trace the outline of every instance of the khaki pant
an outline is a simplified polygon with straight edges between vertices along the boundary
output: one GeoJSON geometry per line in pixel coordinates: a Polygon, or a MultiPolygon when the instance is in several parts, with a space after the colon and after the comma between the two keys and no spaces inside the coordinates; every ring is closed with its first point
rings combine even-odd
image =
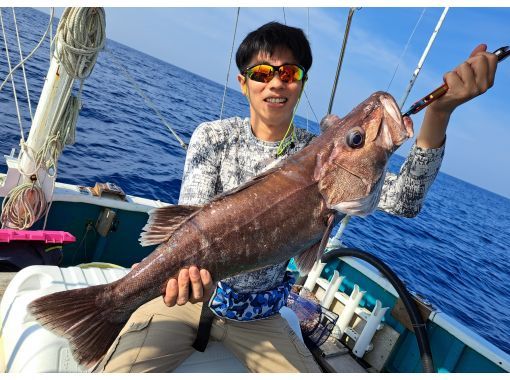
{"type": "MultiPolygon", "coordinates": [[[[95,368],[94,372],[170,372],[180,365],[194,350],[191,345],[195,340],[202,304],[189,304],[169,308],[163,303],[162,298],[158,297],[139,308],[131,317],[101,362],[95,368]]],[[[220,341],[252,372],[321,372],[320,368],[315,362],[311,353],[279,313],[269,318],[250,322],[237,322],[219,318],[215,318],[212,325],[210,339],[220,341]]]]}

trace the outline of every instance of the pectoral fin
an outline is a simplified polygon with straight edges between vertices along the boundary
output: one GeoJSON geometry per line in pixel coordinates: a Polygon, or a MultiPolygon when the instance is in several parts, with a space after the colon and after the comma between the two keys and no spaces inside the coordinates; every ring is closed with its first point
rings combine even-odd
{"type": "Polygon", "coordinates": [[[184,206],[173,205],[154,209],[149,212],[149,218],[147,223],[144,227],[139,239],[141,246],[146,246],[160,244],[168,240],[173,233],[196,212],[200,210],[202,207],[192,206],[184,206]]]}
{"type": "Polygon", "coordinates": [[[320,242],[318,242],[303,252],[295,258],[295,262],[299,271],[300,271],[300,275],[305,275],[309,273],[313,266],[316,261],[320,259],[324,251],[334,224],[334,215],[332,214],[328,217],[327,227],[320,242]]]}

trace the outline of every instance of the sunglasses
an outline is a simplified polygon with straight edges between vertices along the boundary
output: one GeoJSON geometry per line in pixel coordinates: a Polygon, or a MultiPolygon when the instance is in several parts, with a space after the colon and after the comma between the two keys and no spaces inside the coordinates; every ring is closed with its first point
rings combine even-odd
{"type": "Polygon", "coordinates": [[[250,79],[257,82],[266,83],[270,82],[273,78],[277,70],[279,77],[282,82],[289,83],[302,80],[305,75],[305,69],[301,66],[297,64],[283,64],[279,66],[275,66],[267,64],[257,64],[247,68],[241,73],[246,76],[250,79]]]}

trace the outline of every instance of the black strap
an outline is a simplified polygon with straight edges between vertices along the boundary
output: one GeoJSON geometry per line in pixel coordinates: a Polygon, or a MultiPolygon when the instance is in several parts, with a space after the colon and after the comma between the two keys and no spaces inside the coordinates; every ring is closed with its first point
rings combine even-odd
{"type": "Polygon", "coordinates": [[[207,346],[209,340],[210,332],[213,320],[215,315],[209,307],[208,303],[204,302],[202,307],[199,324],[195,341],[191,346],[200,352],[204,352],[207,346]]]}

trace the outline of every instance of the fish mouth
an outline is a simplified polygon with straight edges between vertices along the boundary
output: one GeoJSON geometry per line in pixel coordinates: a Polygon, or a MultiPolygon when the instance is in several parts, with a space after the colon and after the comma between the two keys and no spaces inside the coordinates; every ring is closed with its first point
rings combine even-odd
{"type": "Polygon", "coordinates": [[[394,149],[398,148],[401,144],[414,135],[413,126],[413,122],[409,116],[402,117],[400,110],[393,97],[387,93],[380,96],[380,100],[389,119],[387,122],[386,119],[383,123],[386,131],[385,135],[386,145],[390,147],[393,145],[394,149]]]}

